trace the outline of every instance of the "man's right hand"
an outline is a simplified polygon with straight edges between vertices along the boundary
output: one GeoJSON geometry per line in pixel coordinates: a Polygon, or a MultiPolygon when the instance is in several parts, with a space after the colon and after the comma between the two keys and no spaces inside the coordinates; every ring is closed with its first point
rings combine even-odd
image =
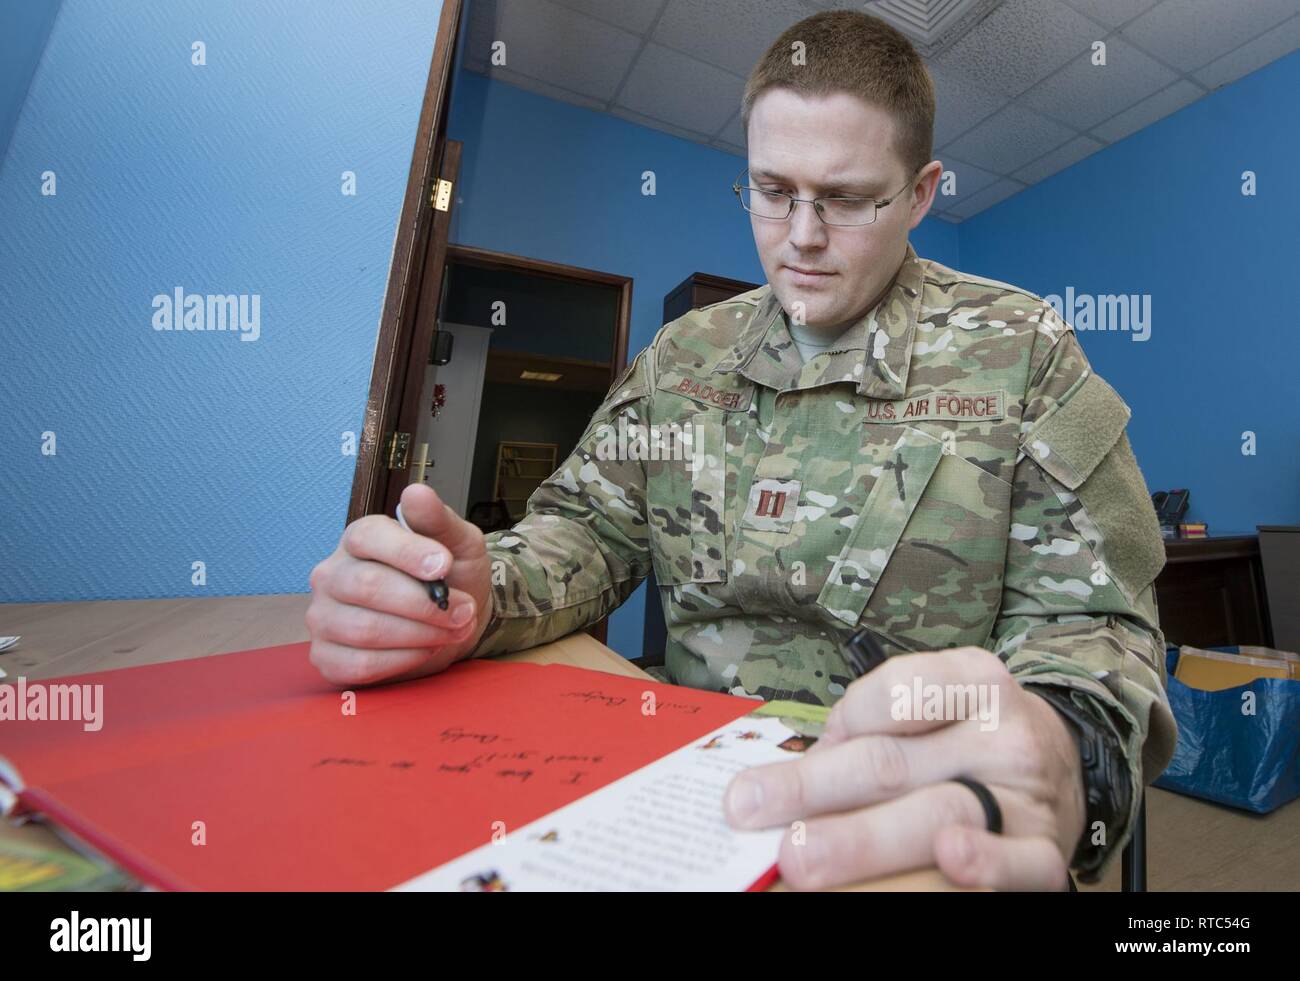
{"type": "Polygon", "coordinates": [[[425,484],[412,484],[401,493],[402,512],[412,531],[405,530],[391,517],[370,514],[348,525],[335,552],[316,566],[311,573],[312,600],[305,617],[311,637],[310,659],[328,681],[348,687],[386,681],[406,680],[439,672],[473,651],[491,616],[490,565],[481,529],[461,518],[425,484]],[[448,609],[443,611],[429,597],[426,582],[444,578],[450,590],[448,609]]]}

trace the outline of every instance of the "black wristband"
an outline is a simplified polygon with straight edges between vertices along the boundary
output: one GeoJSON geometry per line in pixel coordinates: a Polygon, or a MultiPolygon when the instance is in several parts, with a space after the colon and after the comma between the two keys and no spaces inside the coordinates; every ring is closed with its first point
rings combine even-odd
{"type": "Polygon", "coordinates": [[[1132,797],[1128,768],[1117,737],[1110,729],[1074,703],[1066,691],[1042,685],[1025,685],[1026,689],[1043,698],[1058,711],[1077,738],[1080,754],[1085,807],[1085,825],[1070,864],[1085,882],[1097,882],[1097,873],[1114,843],[1119,840],[1130,813],[1132,797]],[[1091,840],[1096,822],[1101,822],[1106,838],[1106,845],[1094,845],[1091,840]]]}

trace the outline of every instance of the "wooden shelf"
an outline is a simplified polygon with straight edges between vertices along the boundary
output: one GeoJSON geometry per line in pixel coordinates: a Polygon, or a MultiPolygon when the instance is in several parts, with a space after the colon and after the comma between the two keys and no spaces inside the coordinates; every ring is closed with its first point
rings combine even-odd
{"type": "Polygon", "coordinates": [[[558,444],[502,441],[498,445],[494,498],[504,502],[512,520],[519,520],[525,512],[526,502],[539,485],[555,471],[558,444]],[[506,493],[507,486],[512,493],[506,493]]]}

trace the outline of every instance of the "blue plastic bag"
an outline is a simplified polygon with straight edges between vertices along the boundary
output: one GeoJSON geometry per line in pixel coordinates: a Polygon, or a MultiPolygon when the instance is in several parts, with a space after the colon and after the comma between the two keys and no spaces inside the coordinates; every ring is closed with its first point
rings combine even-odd
{"type": "MultiPolygon", "coordinates": [[[[1168,698],[1178,726],[1178,740],[1172,761],[1153,786],[1264,814],[1300,796],[1300,680],[1262,678],[1245,685],[1219,691],[1205,691],[1189,687],[1174,677],[1180,649],[1167,648],[1168,698]],[[1243,692],[1254,691],[1254,715],[1243,714],[1243,692]]],[[[1237,647],[1206,648],[1236,654],[1237,647]]]]}

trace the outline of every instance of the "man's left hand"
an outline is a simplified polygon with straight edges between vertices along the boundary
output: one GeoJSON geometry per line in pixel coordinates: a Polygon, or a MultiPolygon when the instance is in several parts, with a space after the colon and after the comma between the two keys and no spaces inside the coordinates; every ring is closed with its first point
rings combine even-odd
{"type": "Polygon", "coordinates": [[[1083,830],[1085,815],[1079,747],[1065,721],[1047,701],[1021,688],[998,657],[978,647],[895,656],[849,686],[829,715],[822,738],[800,759],[751,769],[733,779],[726,796],[726,820],[738,830],[787,826],[778,855],[781,878],[796,889],[825,888],[935,866],[955,885],[1006,890],[1061,890],[1067,888],[1067,866],[1083,830]],[[983,808],[972,790],[951,780],[960,775],[984,784],[998,802],[1004,822],[1001,835],[988,832],[983,808]],[[946,710],[935,713],[935,696],[946,710]]]}

